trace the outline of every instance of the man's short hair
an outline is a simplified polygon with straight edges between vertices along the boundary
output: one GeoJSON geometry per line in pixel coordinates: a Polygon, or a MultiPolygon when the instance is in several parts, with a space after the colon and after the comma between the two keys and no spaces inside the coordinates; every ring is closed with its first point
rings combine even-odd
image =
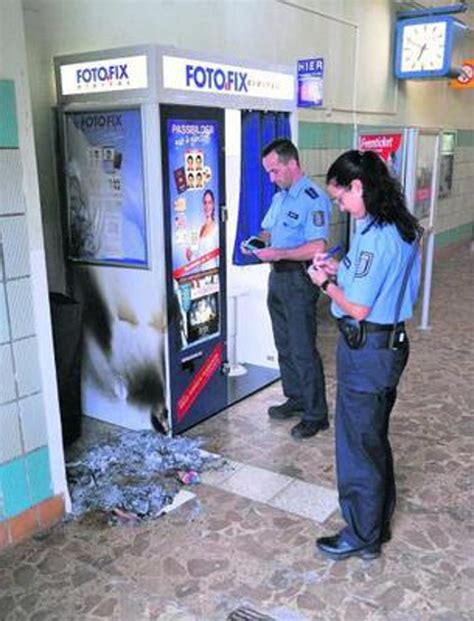
{"type": "Polygon", "coordinates": [[[286,164],[291,160],[294,159],[299,166],[299,156],[298,151],[296,147],[291,140],[284,138],[280,138],[272,141],[272,142],[265,146],[262,152],[262,158],[267,156],[272,152],[276,153],[280,161],[286,164]]]}

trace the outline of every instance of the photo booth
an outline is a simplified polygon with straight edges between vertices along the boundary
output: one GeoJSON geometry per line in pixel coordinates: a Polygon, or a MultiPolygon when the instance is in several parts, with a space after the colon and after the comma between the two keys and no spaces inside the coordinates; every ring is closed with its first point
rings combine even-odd
{"type": "Polygon", "coordinates": [[[296,137],[294,69],[259,65],[155,46],[138,46],[57,57],[55,63],[61,143],[63,216],[69,292],[83,305],[84,347],[82,366],[82,402],[85,415],[134,429],[154,427],[171,434],[181,432],[279,378],[278,365],[266,303],[268,266],[240,254],[240,241],[260,231],[260,222],[274,192],[261,166],[261,148],[276,137],[296,137]]]}

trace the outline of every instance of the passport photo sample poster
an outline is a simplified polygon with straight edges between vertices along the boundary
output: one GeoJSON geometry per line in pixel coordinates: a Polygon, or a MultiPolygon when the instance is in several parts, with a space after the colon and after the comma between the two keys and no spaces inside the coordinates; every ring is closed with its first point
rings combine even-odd
{"type": "MultiPolygon", "coordinates": [[[[218,122],[210,120],[167,119],[168,177],[170,205],[164,207],[171,211],[172,271],[184,274],[210,268],[209,263],[203,260],[201,265],[199,259],[200,233],[205,223],[205,216],[203,208],[204,196],[207,190],[211,191],[214,198],[217,239],[213,249],[218,254],[219,243],[218,234],[218,216],[217,211],[219,203],[218,154],[218,122]]],[[[211,267],[217,267],[218,257],[211,267]]]]}
{"type": "Polygon", "coordinates": [[[145,200],[144,196],[141,116],[140,109],[66,113],[66,158],[69,241],[69,258],[85,262],[112,263],[142,266],[147,266],[147,245],[145,200]]]}

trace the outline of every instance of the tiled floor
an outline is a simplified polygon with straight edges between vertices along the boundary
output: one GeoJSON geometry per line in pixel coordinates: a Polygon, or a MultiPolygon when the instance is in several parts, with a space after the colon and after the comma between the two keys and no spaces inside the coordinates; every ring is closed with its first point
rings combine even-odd
{"type": "Polygon", "coordinates": [[[315,521],[323,524],[338,508],[337,493],[335,489],[330,489],[302,481],[293,477],[262,468],[228,460],[224,467],[218,470],[205,472],[201,475],[202,482],[242,496],[246,498],[260,502],[315,521]]]}
{"type": "MultiPolygon", "coordinates": [[[[431,330],[422,332],[411,326],[412,357],[402,383],[391,430],[398,484],[398,505],[393,528],[393,537],[380,558],[370,563],[354,559],[337,564],[314,553],[314,538],[342,525],[337,511],[332,512],[335,491],[333,429],[303,443],[293,442],[288,433],[293,421],[278,423],[267,419],[266,408],[280,398],[278,383],[193,429],[188,435],[205,437],[207,450],[226,456],[232,462],[226,471],[215,473],[204,483],[191,489],[197,495],[157,521],[134,527],[107,527],[90,520],[62,525],[37,538],[0,553],[0,620],[100,620],[225,621],[233,609],[246,605],[273,618],[286,621],[336,620],[353,621],[466,621],[474,618],[473,455],[474,356],[474,304],[473,255],[464,249],[452,259],[438,263],[434,276],[431,330]]],[[[319,341],[327,369],[329,402],[334,403],[334,326],[322,318],[319,341]]]]}

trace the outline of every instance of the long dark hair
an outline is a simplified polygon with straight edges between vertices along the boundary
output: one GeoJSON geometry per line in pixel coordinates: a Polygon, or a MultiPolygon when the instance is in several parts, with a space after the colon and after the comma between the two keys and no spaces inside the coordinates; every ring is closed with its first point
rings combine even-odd
{"type": "Polygon", "coordinates": [[[330,167],[326,176],[326,183],[348,188],[354,179],[359,179],[363,187],[363,199],[366,210],[373,218],[376,225],[394,224],[402,238],[407,242],[412,242],[421,235],[422,230],[417,220],[407,209],[403,192],[400,184],[397,179],[390,174],[382,158],[376,152],[350,150],[338,157],[330,167]]]}

